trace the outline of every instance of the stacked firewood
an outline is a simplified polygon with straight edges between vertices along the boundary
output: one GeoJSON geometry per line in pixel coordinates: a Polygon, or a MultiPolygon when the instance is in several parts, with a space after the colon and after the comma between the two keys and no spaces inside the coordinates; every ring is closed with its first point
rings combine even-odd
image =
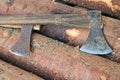
{"type": "Polygon", "coordinates": [[[120,80],[120,26],[120,7],[116,0],[110,1],[112,0],[62,0],[57,2],[50,0],[11,0],[11,2],[7,2],[3,0],[1,0],[0,5],[0,15],[30,15],[51,14],[61,14],[65,13],[67,14],[74,13],[83,14],[87,14],[87,9],[97,9],[102,11],[104,13],[109,15],[107,16],[102,15],[103,29],[104,35],[110,46],[112,47],[113,51],[111,54],[103,56],[94,55],[86,54],[82,52],[79,51],[79,49],[78,45],[82,45],[85,40],[85,34],[89,33],[88,32],[88,30],[75,28],[71,28],[70,26],[64,27],[66,26],[47,25],[43,25],[41,26],[39,31],[33,31],[32,38],[31,42],[32,52],[31,54],[25,57],[16,56],[16,55],[10,53],[9,50],[15,43],[18,39],[20,35],[20,29],[15,29],[21,26],[19,25],[1,25],[0,30],[0,80],[43,80],[42,78],[49,80],[120,80]],[[14,26],[14,28],[8,28],[8,26],[14,26]],[[73,36],[73,32],[77,32],[77,34],[73,36]],[[111,18],[111,16],[115,17],[116,18],[111,18]],[[6,28],[2,26],[7,26],[7,28],[6,28]],[[65,2],[64,4],[62,3],[65,2]]]}

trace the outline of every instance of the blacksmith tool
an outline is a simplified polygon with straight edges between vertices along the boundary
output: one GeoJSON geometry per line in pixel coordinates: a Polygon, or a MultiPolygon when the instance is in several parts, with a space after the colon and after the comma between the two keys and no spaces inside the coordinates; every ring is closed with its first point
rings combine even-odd
{"type": "Polygon", "coordinates": [[[33,26],[33,25],[28,24],[30,25],[27,24],[28,25],[23,24],[25,25],[22,25],[21,30],[21,34],[19,39],[18,40],[9,51],[14,54],[20,56],[27,56],[30,52],[30,46],[31,34],[33,26]]]}
{"type": "Polygon", "coordinates": [[[101,15],[99,11],[90,11],[88,15],[76,14],[54,14],[46,15],[42,15],[32,16],[34,15],[28,16],[0,16],[0,24],[24,24],[21,29],[21,35],[19,39],[15,44],[13,47],[11,47],[9,51],[14,54],[16,55],[23,56],[27,56],[30,52],[30,43],[32,27],[33,25],[31,24],[41,24],[39,25],[52,24],[61,25],[74,27],[81,28],[90,28],[90,30],[91,30],[88,38],[86,42],[80,49],[82,51],[93,54],[107,54],[112,52],[111,48],[108,45],[106,41],[102,32],[102,28],[100,27],[101,25],[101,15]],[[86,45],[87,45],[89,44],[89,45],[87,48],[86,45]],[[93,47],[92,49],[90,48],[93,47]]]}
{"type": "Polygon", "coordinates": [[[103,26],[101,18],[101,12],[99,11],[89,11],[89,13],[88,13],[90,16],[90,32],[88,37],[86,41],[82,46],[80,49],[81,51],[92,54],[100,54],[98,55],[108,54],[112,52],[112,49],[111,49],[106,41],[102,31],[103,26]]]}

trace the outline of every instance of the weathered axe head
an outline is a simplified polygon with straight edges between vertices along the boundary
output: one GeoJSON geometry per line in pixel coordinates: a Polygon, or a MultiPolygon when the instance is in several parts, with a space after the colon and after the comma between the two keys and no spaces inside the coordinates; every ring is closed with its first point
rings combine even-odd
{"type": "Polygon", "coordinates": [[[26,56],[30,54],[30,46],[31,34],[33,25],[31,25],[25,24],[27,25],[22,25],[21,29],[21,33],[20,37],[16,43],[11,47],[9,51],[14,54],[20,56],[26,56]]]}
{"type": "Polygon", "coordinates": [[[108,54],[112,52],[112,50],[109,46],[104,37],[102,30],[102,26],[103,26],[101,22],[101,12],[96,10],[92,10],[94,11],[89,11],[89,13],[88,13],[90,16],[90,33],[85,43],[85,45],[84,43],[80,49],[81,51],[92,54],[97,54],[101,55],[108,54]]]}

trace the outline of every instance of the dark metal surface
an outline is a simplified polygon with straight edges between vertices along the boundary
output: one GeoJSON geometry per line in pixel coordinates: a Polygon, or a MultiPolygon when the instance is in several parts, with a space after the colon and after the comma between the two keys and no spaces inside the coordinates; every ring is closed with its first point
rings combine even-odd
{"type": "Polygon", "coordinates": [[[90,33],[87,40],[86,41],[84,45],[83,43],[83,45],[80,49],[81,51],[92,54],[98,54],[103,55],[104,54],[108,54],[112,52],[112,50],[109,46],[104,37],[102,30],[102,26],[103,26],[101,22],[101,12],[99,11],[94,10],[96,11],[89,11],[90,19],[90,33]]]}
{"type": "Polygon", "coordinates": [[[21,33],[20,37],[16,43],[14,45],[9,51],[14,54],[20,56],[26,56],[30,54],[30,46],[31,34],[33,25],[22,25],[21,29],[21,33]]]}

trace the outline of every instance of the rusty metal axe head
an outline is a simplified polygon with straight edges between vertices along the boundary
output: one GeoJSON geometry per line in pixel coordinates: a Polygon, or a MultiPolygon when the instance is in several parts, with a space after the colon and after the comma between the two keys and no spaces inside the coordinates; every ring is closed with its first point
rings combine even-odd
{"type": "Polygon", "coordinates": [[[31,25],[25,24],[27,25],[22,25],[21,29],[21,33],[20,37],[16,43],[11,47],[9,51],[14,54],[20,56],[26,56],[30,54],[30,42],[32,29],[33,25],[31,25]]]}
{"type": "Polygon", "coordinates": [[[90,16],[90,33],[86,41],[82,46],[80,49],[81,51],[92,54],[96,54],[103,55],[108,54],[112,52],[112,50],[108,44],[103,34],[102,30],[102,26],[103,26],[101,22],[101,12],[96,10],[92,10],[94,11],[89,11],[88,13],[90,16]]]}

